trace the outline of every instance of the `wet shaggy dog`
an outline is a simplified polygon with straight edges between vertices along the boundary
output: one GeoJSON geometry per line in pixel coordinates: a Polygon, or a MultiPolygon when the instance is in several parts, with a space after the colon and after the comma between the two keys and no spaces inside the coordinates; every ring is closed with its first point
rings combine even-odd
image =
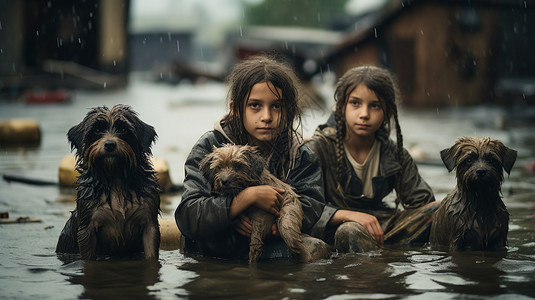
{"type": "Polygon", "coordinates": [[[67,136],[71,144],[71,149],[76,150],[77,168],[79,172],[76,206],[60,235],[56,249],[57,253],[79,253],[83,260],[94,260],[101,256],[129,256],[143,254],[146,259],[158,259],[160,236],[158,220],[160,206],[159,189],[155,172],[149,159],[151,155],[151,146],[157,136],[153,127],[140,120],[136,112],[126,105],[116,105],[111,110],[106,107],[98,107],[90,110],[83,121],[69,130],[67,136]]]}
{"type": "Polygon", "coordinates": [[[452,147],[442,150],[440,155],[449,172],[456,168],[457,187],[444,198],[434,216],[430,236],[430,244],[448,246],[451,251],[462,250],[499,250],[505,248],[507,240],[509,215],[501,198],[501,185],[503,181],[503,170],[509,174],[516,160],[517,152],[505,146],[501,141],[485,137],[480,139],[471,137],[463,137],[458,139],[452,147]]]}
{"type": "MultiPolygon", "coordinates": [[[[227,144],[220,148],[214,147],[213,152],[209,154],[201,161],[200,168],[206,174],[210,174],[214,179],[214,189],[224,194],[235,196],[249,186],[268,185],[286,190],[281,203],[280,214],[277,220],[277,224],[280,235],[291,251],[299,255],[304,262],[311,260],[311,255],[303,243],[301,232],[303,213],[300,202],[292,187],[275,177],[265,168],[266,162],[258,153],[255,147],[233,145],[227,144]]],[[[252,223],[252,229],[249,253],[249,263],[257,262],[262,252],[264,238],[271,233],[272,225],[277,217],[261,209],[251,206],[246,212],[252,223]]]]}

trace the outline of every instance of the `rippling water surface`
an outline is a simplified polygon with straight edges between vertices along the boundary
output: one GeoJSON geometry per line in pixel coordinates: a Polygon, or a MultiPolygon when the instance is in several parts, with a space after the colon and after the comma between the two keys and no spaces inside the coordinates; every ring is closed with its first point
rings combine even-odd
{"type": "MultiPolygon", "coordinates": [[[[70,299],[75,298],[123,298],[172,299],[176,298],[289,299],[440,299],[463,298],[527,299],[535,297],[535,177],[526,167],[535,161],[535,137],[533,121],[520,122],[528,107],[518,115],[516,110],[478,107],[466,109],[403,110],[400,116],[406,147],[421,149],[430,161],[439,161],[438,151],[452,145],[456,138],[463,135],[490,136],[519,151],[519,156],[511,175],[507,176],[502,188],[504,200],[511,215],[508,247],[506,253],[468,252],[451,254],[426,247],[388,248],[373,253],[335,255],[330,259],[308,264],[286,261],[268,261],[251,268],[243,262],[219,261],[196,257],[186,257],[177,250],[160,250],[160,262],[130,261],[82,261],[74,257],[58,257],[54,252],[58,236],[74,205],[74,191],[53,186],[36,186],[0,180],[0,212],[9,212],[11,218],[28,216],[41,219],[40,223],[0,225],[0,298],[70,299]],[[504,120],[513,126],[495,127],[504,120]]],[[[143,120],[156,128],[159,138],[153,149],[154,155],[168,161],[173,182],[180,183],[183,179],[183,163],[192,146],[203,132],[211,129],[214,121],[224,113],[225,87],[219,84],[169,86],[150,83],[134,79],[127,90],[102,92],[74,91],[72,103],[56,105],[29,105],[14,101],[0,101],[0,119],[15,118],[35,118],[40,124],[44,136],[38,147],[0,147],[0,172],[56,181],[59,161],[71,151],[65,136],[68,129],[82,120],[90,107],[120,103],[131,104],[143,120]]],[[[432,187],[439,200],[455,185],[454,175],[438,164],[423,164],[419,166],[422,175],[432,187]]],[[[327,119],[325,109],[305,110],[303,124],[304,136],[310,136],[316,126],[327,119]]],[[[180,198],[180,194],[162,196],[162,217],[171,218],[180,198]]]]}

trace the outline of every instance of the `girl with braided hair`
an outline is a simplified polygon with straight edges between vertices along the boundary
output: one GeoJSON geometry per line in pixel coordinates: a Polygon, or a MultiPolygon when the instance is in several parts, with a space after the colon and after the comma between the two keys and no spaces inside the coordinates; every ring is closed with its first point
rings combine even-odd
{"type": "Polygon", "coordinates": [[[407,243],[426,242],[432,214],[437,207],[432,190],[419,174],[417,167],[408,152],[403,147],[403,138],[399,124],[397,104],[399,93],[394,76],[388,71],[382,68],[371,66],[363,66],[350,69],[339,79],[335,92],[336,109],[327,122],[317,128],[312,139],[307,143],[321,162],[324,181],[326,205],[318,222],[324,224],[315,228],[324,228],[324,232],[314,232],[315,235],[334,245],[337,250],[343,252],[360,252],[376,249],[383,243],[407,243]],[[396,194],[396,208],[389,207],[383,199],[395,189],[396,194]],[[391,126],[395,126],[396,142],[390,139],[391,126]],[[399,203],[404,208],[398,212],[399,203]]]}

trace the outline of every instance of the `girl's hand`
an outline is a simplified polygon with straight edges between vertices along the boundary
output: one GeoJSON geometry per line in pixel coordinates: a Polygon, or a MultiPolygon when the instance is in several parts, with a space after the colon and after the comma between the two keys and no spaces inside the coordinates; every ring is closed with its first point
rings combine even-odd
{"type": "Polygon", "coordinates": [[[281,194],[285,192],[285,190],[276,188],[268,185],[264,185],[260,186],[255,186],[249,187],[240,192],[232,201],[230,209],[230,217],[235,218],[243,212],[249,207],[253,205],[265,211],[278,217],[281,202],[283,198],[281,194]]]}
{"type": "Polygon", "coordinates": [[[277,188],[267,185],[263,185],[259,186],[255,186],[245,189],[253,199],[253,205],[261,209],[278,217],[280,208],[281,202],[283,198],[282,194],[285,190],[277,188]]]}
{"type": "MultiPolygon", "coordinates": [[[[240,234],[244,236],[249,237],[251,236],[252,228],[252,224],[248,216],[242,214],[238,217],[240,218],[236,224],[234,226],[235,230],[240,234]]],[[[273,234],[275,236],[279,234],[277,225],[275,222],[272,226],[272,236],[273,234]]]]}
{"type": "Polygon", "coordinates": [[[333,216],[331,220],[331,225],[337,225],[345,221],[353,221],[358,223],[362,225],[367,228],[370,233],[376,238],[379,243],[384,244],[384,234],[382,229],[376,217],[372,215],[360,212],[347,210],[338,210],[333,216]]]}
{"type": "Polygon", "coordinates": [[[247,237],[250,237],[252,230],[252,224],[250,220],[246,215],[242,214],[241,214],[238,221],[234,226],[236,231],[240,234],[247,237]]]}

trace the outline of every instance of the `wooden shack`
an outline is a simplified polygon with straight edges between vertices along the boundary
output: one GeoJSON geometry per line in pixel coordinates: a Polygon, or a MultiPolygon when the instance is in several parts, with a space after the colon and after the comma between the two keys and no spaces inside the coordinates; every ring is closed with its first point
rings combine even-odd
{"type": "MultiPolygon", "coordinates": [[[[450,0],[437,1],[433,0],[394,0],[387,3],[379,13],[360,18],[343,41],[324,57],[323,65],[332,69],[339,76],[352,67],[365,64],[383,66],[393,71],[397,76],[405,105],[427,107],[480,104],[494,101],[496,81],[500,71],[497,67],[504,65],[503,61],[500,37],[501,10],[522,12],[529,9],[517,1],[481,0],[464,1],[450,0]]],[[[533,59],[526,59],[526,63],[533,64],[533,59]]],[[[532,43],[533,38],[529,37],[527,43],[532,43]]],[[[533,29],[523,29],[533,34],[533,29]]]]}
{"type": "Polygon", "coordinates": [[[24,1],[0,1],[0,43],[2,49],[0,63],[0,87],[12,90],[24,90],[38,87],[47,89],[62,88],[104,88],[123,87],[127,84],[128,64],[128,34],[129,0],[99,0],[77,1],[55,0],[44,1],[38,0],[28,0],[24,1]]]}

